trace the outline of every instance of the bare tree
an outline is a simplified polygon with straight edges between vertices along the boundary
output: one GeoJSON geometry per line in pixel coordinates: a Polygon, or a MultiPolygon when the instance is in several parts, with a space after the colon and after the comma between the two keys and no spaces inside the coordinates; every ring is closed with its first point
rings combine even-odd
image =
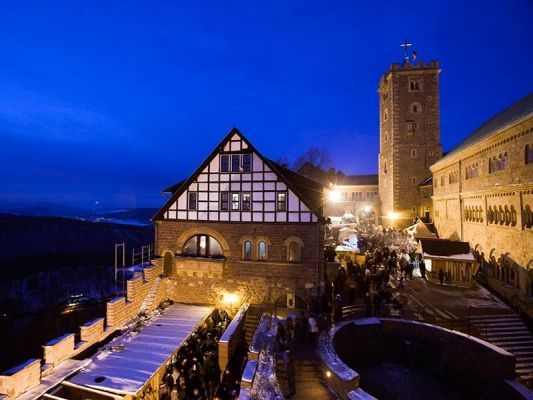
{"type": "Polygon", "coordinates": [[[330,155],[328,150],[324,148],[320,148],[316,146],[310,146],[308,150],[296,159],[294,166],[294,170],[297,171],[307,162],[320,169],[325,170],[331,165],[331,160],[330,155]]]}
{"type": "Polygon", "coordinates": [[[287,157],[283,156],[279,156],[274,162],[286,168],[290,168],[290,163],[287,157]]]}

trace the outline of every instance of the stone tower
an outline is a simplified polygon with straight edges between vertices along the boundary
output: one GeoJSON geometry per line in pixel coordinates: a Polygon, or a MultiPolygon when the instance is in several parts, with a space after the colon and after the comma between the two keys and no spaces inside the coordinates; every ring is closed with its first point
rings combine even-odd
{"type": "Polygon", "coordinates": [[[440,69],[437,61],[433,61],[427,64],[423,62],[413,63],[406,59],[403,65],[393,64],[381,78],[379,83],[380,135],[379,174],[379,190],[381,202],[381,223],[386,227],[399,228],[409,226],[419,211],[419,196],[418,185],[430,175],[429,167],[441,157],[439,105],[439,77],[440,69]]]}

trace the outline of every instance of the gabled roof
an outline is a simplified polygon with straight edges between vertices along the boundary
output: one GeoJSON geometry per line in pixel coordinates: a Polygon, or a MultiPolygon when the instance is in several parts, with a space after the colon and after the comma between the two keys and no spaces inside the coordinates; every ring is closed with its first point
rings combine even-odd
{"type": "Polygon", "coordinates": [[[184,182],[185,184],[185,180],[183,180],[167,188],[163,189],[162,193],[168,193],[172,194],[176,192],[181,186],[184,182]]]}
{"type": "Polygon", "coordinates": [[[430,176],[425,179],[418,184],[419,188],[421,186],[425,186],[432,185],[433,177],[431,174],[430,176]]]}
{"type": "Polygon", "coordinates": [[[349,175],[337,174],[336,181],[336,185],[349,185],[353,186],[362,185],[360,186],[367,185],[371,186],[373,185],[377,186],[379,183],[378,174],[358,175],[349,175]]]}
{"type": "Polygon", "coordinates": [[[322,184],[297,173],[279,164],[269,160],[273,167],[276,173],[292,183],[295,193],[300,197],[307,200],[311,206],[310,211],[317,210],[320,216],[322,213],[323,191],[322,193],[323,188],[322,184]]]}
{"type": "Polygon", "coordinates": [[[309,209],[313,213],[319,217],[322,217],[322,206],[321,202],[322,194],[322,186],[314,182],[279,165],[264,157],[235,126],[222,140],[214,149],[211,153],[187,180],[175,184],[164,190],[164,192],[171,192],[172,196],[159,210],[152,218],[152,221],[158,220],[162,218],[164,211],[170,207],[208,165],[211,161],[220,151],[224,144],[232,138],[236,133],[248,146],[248,150],[257,154],[266,165],[279,176],[309,209]],[[320,188],[320,196],[318,196],[317,188],[320,188]],[[315,197],[321,198],[317,201],[315,197]]]}
{"type": "Polygon", "coordinates": [[[461,255],[470,254],[470,246],[468,242],[457,241],[453,241],[446,239],[430,239],[423,238],[419,239],[421,246],[423,252],[433,256],[448,257],[456,255],[461,255]]]}
{"type": "Polygon", "coordinates": [[[515,122],[533,112],[533,93],[530,93],[518,101],[496,115],[484,123],[472,133],[454,149],[444,156],[441,160],[450,156],[481,140],[486,138],[500,129],[509,124],[515,122]]]}

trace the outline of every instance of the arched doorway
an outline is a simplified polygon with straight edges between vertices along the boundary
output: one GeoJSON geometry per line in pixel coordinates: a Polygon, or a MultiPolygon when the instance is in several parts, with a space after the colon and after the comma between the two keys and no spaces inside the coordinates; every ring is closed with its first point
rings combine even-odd
{"type": "Polygon", "coordinates": [[[164,271],[164,275],[172,277],[173,275],[173,263],[174,257],[172,253],[168,252],[167,251],[164,255],[163,263],[164,271]]]}

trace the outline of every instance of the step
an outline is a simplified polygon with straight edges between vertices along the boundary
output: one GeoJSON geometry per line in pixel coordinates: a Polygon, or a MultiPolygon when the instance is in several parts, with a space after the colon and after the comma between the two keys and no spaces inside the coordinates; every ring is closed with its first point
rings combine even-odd
{"type": "Polygon", "coordinates": [[[529,368],[518,368],[515,370],[517,374],[522,375],[530,374],[533,373],[533,367],[529,368]]]}
{"type": "Polygon", "coordinates": [[[516,330],[512,331],[481,331],[480,333],[484,335],[486,337],[507,337],[526,336],[533,337],[529,331],[525,331],[516,330]]]}
{"type": "Polygon", "coordinates": [[[533,336],[529,335],[492,335],[494,336],[488,335],[490,336],[484,336],[488,342],[495,342],[510,341],[508,342],[517,341],[524,341],[531,340],[533,336]]]}

